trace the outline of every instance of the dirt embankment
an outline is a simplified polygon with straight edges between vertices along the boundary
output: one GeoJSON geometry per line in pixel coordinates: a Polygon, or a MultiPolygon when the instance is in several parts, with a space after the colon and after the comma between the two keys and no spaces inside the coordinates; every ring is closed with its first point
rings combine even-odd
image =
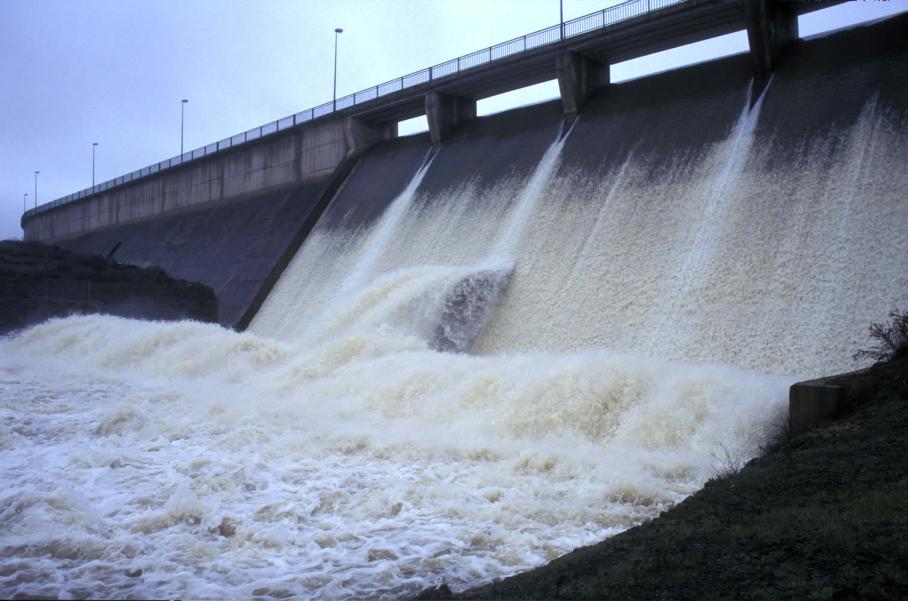
{"type": "Polygon", "coordinates": [[[651,600],[762,599],[908,599],[908,357],[875,366],[864,377],[865,400],[853,415],[821,429],[790,438],[781,433],[761,457],[750,462],[739,471],[708,482],[704,489],[655,519],[591,547],[576,550],[538,569],[453,596],[446,591],[423,591],[423,598],[487,599],[617,599],[651,600]]]}
{"type": "Polygon", "coordinates": [[[0,335],[55,317],[78,313],[103,313],[135,318],[160,320],[193,319],[201,321],[215,321],[217,317],[217,301],[211,287],[172,278],[159,268],[144,268],[121,264],[103,257],[79,255],[55,247],[33,242],[0,241],[0,335]]]}

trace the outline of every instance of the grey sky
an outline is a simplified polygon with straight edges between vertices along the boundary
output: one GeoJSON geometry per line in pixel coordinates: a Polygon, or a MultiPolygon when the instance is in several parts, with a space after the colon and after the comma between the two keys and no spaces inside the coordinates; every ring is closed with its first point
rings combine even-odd
{"type": "MultiPolygon", "coordinates": [[[[91,185],[92,142],[97,142],[96,182],[100,182],[180,153],[180,98],[186,98],[185,149],[189,150],[331,99],[334,27],[345,28],[339,39],[338,97],[558,22],[558,0],[54,0],[0,0],[0,116],[0,238],[19,238],[24,193],[28,193],[28,207],[34,206],[34,170],[39,170],[38,201],[44,203],[91,185]]],[[[612,67],[615,81],[713,56],[746,50],[746,37],[740,32],[688,48],[612,67]]],[[[908,0],[884,2],[854,2],[801,18],[801,36],[908,9],[908,0]]],[[[511,97],[480,102],[480,114],[555,96],[557,87],[552,82],[511,97]]],[[[612,0],[563,0],[566,20],[617,3],[612,0]]]]}

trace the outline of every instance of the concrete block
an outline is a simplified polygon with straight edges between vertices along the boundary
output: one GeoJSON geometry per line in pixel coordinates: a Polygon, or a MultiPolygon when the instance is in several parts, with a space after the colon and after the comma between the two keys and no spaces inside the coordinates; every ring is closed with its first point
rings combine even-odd
{"type": "MultiPolygon", "coordinates": [[[[347,117],[344,121],[344,136],[346,148],[345,155],[341,158],[357,156],[378,141],[391,139],[397,136],[397,123],[375,126],[369,125],[354,117],[347,117]]],[[[331,171],[340,164],[339,160],[330,165],[331,171]]]]}
{"type": "Polygon", "coordinates": [[[804,433],[845,417],[851,413],[862,403],[873,395],[877,384],[872,370],[859,370],[859,371],[808,381],[796,383],[789,388],[789,431],[792,436],[804,433]]]}
{"type": "Polygon", "coordinates": [[[831,384],[821,380],[815,380],[806,382],[797,383],[791,386],[789,394],[789,431],[791,435],[797,435],[815,429],[838,419],[845,414],[848,402],[848,385],[831,384]]]}

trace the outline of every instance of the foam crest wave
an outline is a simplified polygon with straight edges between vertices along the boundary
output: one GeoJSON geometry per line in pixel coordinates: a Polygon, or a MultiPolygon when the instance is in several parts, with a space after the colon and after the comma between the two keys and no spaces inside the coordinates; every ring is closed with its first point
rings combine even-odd
{"type": "Polygon", "coordinates": [[[149,377],[185,377],[216,375],[235,381],[244,380],[263,369],[286,360],[290,345],[250,334],[240,334],[211,325],[188,321],[167,324],[112,317],[77,316],[65,319],[53,319],[29,330],[7,342],[6,347],[15,352],[27,352],[39,357],[49,357],[103,370],[118,371],[138,371],[149,377]]]}
{"type": "MultiPolygon", "coordinates": [[[[51,321],[0,344],[0,406],[7,459],[3,475],[8,487],[0,499],[5,549],[26,548],[44,563],[32,570],[36,582],[51,573],[64,573],[74,595],[96,577],[110,583],[107,590],[149,595],[245,597],[260,589],[275,595],[287,590],[328,598],[394,596],[432,584],[439,576],[457,588],[526,568],[653,516],[702,485],[726,450],[742,459],[753,455],[783,411],[787,381],[715,365],[689,365],[603,351],[479,357],[430,351],[423,340],[386,331],[352,333],[311,349],[194,323],[144,323],[112,317],[93,316],[51,321]],[[90,571],[77,567],[93,557],[103,557],[105,569],[90,571]],[[245,567],[233,577],[218,572],[224,560],[245,567]],[[150,573],[141,583],[122,575],[138,568],[150,573]],[[268,566],[273,557],[296,567],[292,571],[268,566]]],[[[15,588],[47,595],[50,587],[15,588]]]]}

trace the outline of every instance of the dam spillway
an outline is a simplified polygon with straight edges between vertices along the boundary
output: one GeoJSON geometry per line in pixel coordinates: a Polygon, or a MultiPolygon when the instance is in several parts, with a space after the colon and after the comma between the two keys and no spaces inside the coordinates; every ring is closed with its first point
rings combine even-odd
{"type": "Polygon", "coordinates": [[[556,143],[563,122],[556,102],[477,120],[440,150],[414,192],[410,189],[408,217],[396,220],[390,240],[380,207],[392,204],[422,164],[429,147],[424,137],[387,143],[365,158],[329,208],[252,324],[253,332],[290,338],[311,325],[297,315],[325,314],[348,268],[362,270],[362,254],[375,252],[373,230],[384,228],[381,256],[370,260],[372,276],[421,265],[464,266],[490,259],[515,260],[515,272],[495,316],[476,343],[477,354],[605,348],[691,361],[717,361],[766,372],[811,375],[852,368],[851,355],[863,342],[868,324],[905,300],[908,219],[905,204],[908,174],[891,163],[904,146],[906,92],[886,67],[873,62],[874,49],[858,30],[802,43],[762,90],[753,90],[744,55],[615,86],[593,99],[567,135],[556,143]],[[496,248],[497,242],[528,201],[536,204],[522,219],[513,249],[496,248]]]}
{"type": "MultiPolygon", "coordinates": [[[[195,323],[158,324],[97,316],[50,321],[0,343],[3,465],[3,592],[50,596],[110,596],[395,598],[443,580],[456,590],[523,570],[651,518],[702,486],[723,456],[751,458],[783,417],[787,387],[795,378],[848,368],[868,324],[908,298],[904,257],[908,256],[908,178],[902,165],[908,128],[904,17],[794,45],[766,84],[754,85],[748,57],[733,57],[611,87],[591,99],[570,128],[554,102],[463,123],[438,150],[425,135],[386,141],[359,159],[243,333],[195,323]]],[[[64,242],[84,250],[122,236],[124,230],[92,233],[64,242]]],[[[288,216],[304,219],[289,195],[278,200],[288,216]]],[[[196,223],[216,224],[219,209],[208,207],[196,223]]],[[[240,200],[235,214],[253,215],[240,200]]]]}

